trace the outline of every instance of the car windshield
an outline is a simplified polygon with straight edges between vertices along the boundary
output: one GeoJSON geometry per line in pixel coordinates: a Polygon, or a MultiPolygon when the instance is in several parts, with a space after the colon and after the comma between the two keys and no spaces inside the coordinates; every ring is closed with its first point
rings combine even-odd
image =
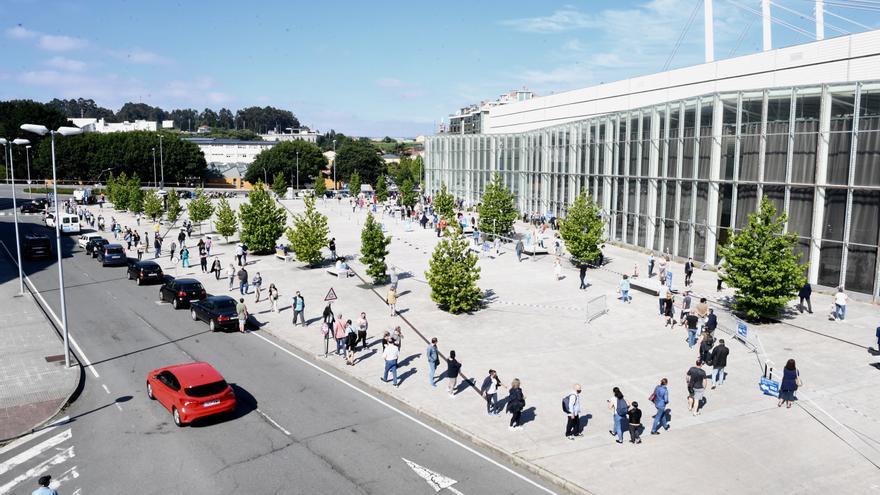
{"type": "Polygon", "coordinates": [[[120,248],[108,248],[107,251],[108,254],[124,254],[124,252],[123,248],[119,247],[120,248]]]}
{"type": "Polygon", "coordinates": [[[205,397],[218,394],[224,391],[227,387],[227,382],[224,380],[215,382],[186,388],[186,394],[191,397],[205,397]]]}
{"type": "Polygon", "coordinates": [[[199,283],[193,283],[189,284],[182,284],[180,288],[185,291],[197,291],[202,289],[202,285],[199,283]]]}

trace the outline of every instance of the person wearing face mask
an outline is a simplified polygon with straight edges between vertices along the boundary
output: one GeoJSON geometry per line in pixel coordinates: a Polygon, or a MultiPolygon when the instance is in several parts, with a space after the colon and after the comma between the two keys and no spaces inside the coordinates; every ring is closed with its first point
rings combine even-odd
{"type": "Polygon", "coordinates": [[[579,415],[581,411],[581,403],[580,396],[582,388],[580,384],[575,384],[573,390],[563,401],[563,410],[567,415],[567,422],[565,435],[570,440],[574,440],[576,436],[581,436],[579,415]]]}

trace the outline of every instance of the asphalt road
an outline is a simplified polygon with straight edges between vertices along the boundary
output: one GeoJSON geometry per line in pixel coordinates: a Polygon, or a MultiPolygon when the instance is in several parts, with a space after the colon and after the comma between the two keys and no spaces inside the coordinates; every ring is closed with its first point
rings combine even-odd
{"type": "MultiPolygon", "coordinates": [[[[210,333],[204,323],[191,321],[187,310],[177,310],[158,302],[158,286],[138,287],[126,278],[124,268],[103,268],[75,246],[75,237],[64,237],[65,281],[70,332],[93,366],[86,369],[83,391],[63,414],[69,421],[13,448],[0,449],[0,493],[28,493],[37,486],[31,476],[42,466],[61,481],[60,494],[147,493],[263,494],[276,493],[327,494],[383,493],[430,494],[436,491],[403,458],[458,482],[441,493],[485,494],[527,494],[552,493],[538,487],[548,485],[505,464],[435,424],[427,428],[404,414],[414,414],[401,404],[379,397],[309,364],[312,360],[262,334],[210,333]],[[203,360],[212,363],[234,387],[240,404],[233,416],[181,428],[175,426],[167,410],[145,396],[146,372],[164,365],[203,360]],[[28,458],[40,444],[51,446],[28,458]]],[[[59,317],[57,267],[51,262],[25,262],[26,273],[59,317]]],[[[12,250],[15,245],[11,216],[1,216],[0,238],[12,250]]],[[[38,216],[22,217],[22,233],[45,230],[38,216]]],[[[0,211],[11,212],[7,187],[0,201],[0,211]]]]}

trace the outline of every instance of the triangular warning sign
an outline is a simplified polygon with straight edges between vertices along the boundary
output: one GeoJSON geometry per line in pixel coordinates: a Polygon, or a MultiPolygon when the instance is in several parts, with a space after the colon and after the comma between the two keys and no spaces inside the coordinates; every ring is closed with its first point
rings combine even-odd
{"type": "Polygon", "coordinates": [[[330,301],[337,300],[337,297],[333,288],[331,287],[325,297],[324,301],[330,301]]]}

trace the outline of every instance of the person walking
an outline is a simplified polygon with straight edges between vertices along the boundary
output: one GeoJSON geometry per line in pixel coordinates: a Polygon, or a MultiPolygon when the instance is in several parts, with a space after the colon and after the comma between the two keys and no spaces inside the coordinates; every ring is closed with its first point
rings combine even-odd
{"type": "Polygon", "coordinates": [[[390,309],[390,316],[395,317],[397,314],[396,308],[397,300],[397,293],[395,287],[391,286],[388,291],[387,296],[387,303],[390,309]]]}
{"type": "Polygon", "coordinates": [[[329,241],[328,246],[329,249],[331,254],[331,259],[333,260],[337,259],[336,248],[335,237],[329,241]]]}
{"type": "Polygon", "coordinates": [[[38,488],[32,492],[32,495],[58,495],[57,491],[49,487],[51,480],[51,475],[43,475],[38,480],[38,488]]]}
{"type": "Polygon", "coordinates": [[[779,398],[778,407],[780,407],[785,403],[787,408],[791,408],[793,402],[796,400],[795,393],[801,384],[798,370],[794,359],[789,359],[786,364],[783,370],[783,376],[779,390],[779,398]]]}
{"type": "Polygon", "coordinates": [[[562,279],[562,268],[560,258],[557,256],[554,261],[554,272],[555,280],[558,281],[562,279]]]}
{"type": "Polygon", "coordinates": [[[629,295],[630,287],[630,283],[628,275],[624,274],[621,279],[619,283],[619,288],[618,288],[620,295],[619,299],[620,299],[625,303],[630,303],[631,299],[629,295]]]}
{"type": "Polygon", "coordinates": [[[664,306],[664,313],[666,317],[666,321],[664,326],[671,326],[673,329],[676,324],[675,313],[674,299],[674,295],[672,291],[666,291],[666,298],[664,306]]]}
{"type": "Polygon", "coordinates": [[[221,277],[222,265],[218,257],[215,256],[209,273],[213,273],[215,275],[215,279],[219,281],[221,277]]]}
{"type": "Polygon", "coordinates": [[[186,238],[186,235],[183,229],[181,229],[178,234],[177,238],[182,246],[186,238]]]}
{"type": "Polygon", "coordinates": [[[680,315],[680,319],[684,320],[686,316],[690,311],[692,303],[692,299],[690,291],[685,290],[682,300],[680,315]]]}
{"type": "MultiPolygon", "coordinates": [[[[298,317],[302,326],[306,326],[304,318],[304,299],[300,292],[301,291],[296,291],[295,295],[292,297],[291,306],[293,314],[292,318],[292,322],[293,326],[296,326],[298,317]]],[[[332,310],[331,313],[332,316],[332,310]]]]}
{"type": "Polygon", "coordinates": [[[699,415],[704,396],[704,392],[707,381],[706,373],[702,368],[703,364],[701,360],[697,359],[694,366],[689,369],[686,374],[686,381],[688,388],[688,401],[689,409],[695,416],[699,415]]]}
{"type": "Polygon", "coordinates": [[[342,315],[343,314],[339,313],[336,318],[334,326],[334,336],[336,343],[336,355],[343,355],[345,345],[346,333],[346,321],[342,319],[342,315]]]}
{"type": "Polygon", "coordinates": [[[524,395],[521,388],[521,383],[518,378],[514,378],[511,383],[508,394],[506,409],[511,415],[509,426],[509,430],[513,431],[522,427],[521,420],[521,414],[526,404],[524,395]]]}
{"type": "Polygon", "coordinates": [[[515,245],[515,252],[517,259],[518,262],[521,262],[523,253],[524,247],[523,243],[521,239],[518,239],[515,245]]]}
{"type": "Polygon", "coordinates": [[[838,287],[836,292],[834,296],[835,318],[840,321],[844,321],[846,314],[846,306],[848,298],[847,294],[844,291],[843,287],[838,287]]]}
{"type": "Polygon", "coordinates": [[[613,397],[607,401],[608,407],[612,414],[613,423],[612,428],[609,432],[612,436],[617,436],[616,443],[623,444],[624,425],[627,420],[627,413],[629,409],[629,405],[626,401],[623,394],[617,386],[612,389],[613,397]]]}
{"type": "Polygon", "coordinates": [[[653,252],[651,252],[649,256],[648,265],[648,277],[649,279],[653,277],[653,272],[655,264],[655,257],[653,252]]]}
{"type": "Polygon", "coordinates": [[[176,252],[177,248],[177,246],[176,242],[172,241],[169,252],[169,260],[174,263],[174,256],[176,252]]]}
{"type": "Polygon", "coordinates": [[[206,238],[204,244],[205,249],[207,254],[210,255],[213,243],[211,236],[206,236],[206,238]]]}
{"type": "Polygon", "coordinates": [[[715,340],[713,336],[710,332],[704,330],[700,333],[700,337],[697,344],[699,357],[703,362],[709,364],[709,359],[715,343],[715,340]]]}
{"type": "Polygon", "coordinates": [[[627,413],[628,419],[628,428],[630,439],[630,443],[638,444],[642,443],[640,436],[640,430],[642,427],[641,422],[642,412],[639,408],[637,401],[633,401],[629,410],[627,413]]]}
{"type": "Polygon", "coordinates": [[[393,330],[391,334],[391,343],[395,345],[398,349],[402,349],[402,329],[398,324],[393,330]]]}
{"type": "Polygon", "coordinates": [[[450,397],[454,397],[456,391],[457,381],[460,373],[461,363],[457,361],[455,349],[449,352],[449,357],[447,360],[447,369],[446,373],[447,381],[447,391],[450,397]]]}
{"type": "Polygon", "coordinates": [[[714,310],[710,308],[707,315],[704,327],[707,331],[714,333],[714,332],[717,327],[717,315],[715,315],[714,310]]]}
{"type": "Polygon", "coordinates": [[[804,302],[808,303],[807,304],[807,310],[809,314],[813,314],[811,302],[811,298],[812,288],[810,283],[806,282],[799,290],[798,294],[799,300],[798,308],[801,315],[804,311],[804,302]]]}
{"type": "Polygon", "coordinates": [[[439,364],[439,352],[437,347],[438,337],[432,337],[430,345],[426,348],[426,358],[428,365],[428,375],[429,383],[431,386],[436,388],[436,382],[435,377],[436,369],[439,364]]]}
{"type": "Polygon", "coordinates": [[[359,342],[361,345],[361,350],[366,350],[367,346],[367,342],[368,322],[367,317],[365,312],[361,312],[358,320],[356,324],[357,326],[357,337],[356,344],[359,342]]]}
{"type": "Polygon", "coordinates": [[[136,244],[136,248],[138,260],[142,260],[143,254],[145,253],[146,249],[145,244],[141,242],[138,240],[136,244]]]}
{"type": "Polygon", "coordinates": [[[161,238],[157,235],[154,239],[154,259],[158,259],[161,255],[161,249],[162,245],[161,238]]]}
{"type": "Polygon", "coordinates": [[[397,371],[399,355],[399,348],[395,345],[386,345],[383,351],[384,369],[382,381],[387,383],[388,381],[387,377],[390,370],[392,373],[393,381],[393,385],[398,387],[398,383],[397,371]]]}
{"type": "Polygon", "coordinates": [[[664,285],[660,284],[658,291],[658,298],[659,314],[663,317],[665,314],[665,304],[667,296],[669,292],[668,288],[664,285]]]}
{"type": "Polygon", "coordinates": [[[235,267],[233,263],[230,263],[227,268],[227,274],[229,286],[229,290],[232,290],[233,288],[236,272],[235,267]]]}
{"type": "Polygon", "coordinates": [[[189,260],[189,251],[187,247],[183,246],[181,249],[180,254],[181,264],[183,268],[188,268],[190,267],[189,260]]]}
{"type": "Polygon", "coordinates": [[[668,416],[666,408],[669,401],[668,390],[667,386],[668,382],[667,378],[662,378],[659,385],[657,385],[649,398],[655,406],[656,412],[652,426],[651,435],[659,435],[659,428],[663,426],[664,430],[669,430],[668,416]]]}
{"type": "Polygon", "coordinates": [[[692,258],[689,257],[687,261],[684,266],[685,278],[685,286],[689,288],[692,284],[692,278],[694,270],[694,266],[692,258]]]}
{"type": "Polygon", "coordinates": [[[237,275],[239,282],[240,295],[245,295],[249,292],[248,281],[248,273],[246,268],[242,267],[238,270],[237,275]]]}
{"type": "Polygon", "coordinates": [[[687,328],[687,335],[686,340],[688,344],[689,348],[693,348],[696,344],[697,340],[697,335],[699,318],[696,314],[696,310],[694,309],[688,312],[684,322],[687,328]]]}
{"type": "Polygon", "coordinates": [[[709,311],[708,303],[706,297],[701,297],[699,303],[695,307],[696,313],[699,319],[699,328],[703,328],[705,326],[709,311]]]}
{"type": "Polygon", "coordinates": [[[199,250],[200,264],[202,273],[208,273],[208,269],[207,264],[208,254],[204,247],[200,247],[199,250]]]}
{"type": "Polygon", "coordinates": [[[503,386],[500,379],[494,369],[490,369],[487,376],[483,381],[480,391],[486,402],[487,415],[493,416],[497,416],[500,414],[497,410],[497,396],[498,388],[503,386]]]}
{"type": "Polygon", "coordinates": [[[581,436],[579,416],[581,412],[581,405],[580,396],[582,388],[581,385],[576,383],[573,387],[573,391],[563,400],[563,412],[567,414],[567,419],[565,433],[566,438],[570,440],[574,440],[576,436],[581,436]]]}
{"type": "Polygon", "coordinates": [[[399,276],[397,272],[396,267],[392,267],[389,274],[390,283],[392,288],[396,291],[397,291],[399,279],[399,276]]]}
{"type": "Polygon", "coordinates": [[[241,243],[236,244],[235,252],[236,262],[238,266],[242,266],[243,247],[241,243]]]}
{"type": "Polygon", "coordinates": [[[585,263],[581,263],[579,267],[579,274],[580,284],[579,289],[582,290],[586,289],[587,287],[585,280],[586,275],[587,267],[585,263]]]}
{"type": "Polygon", "coordinates": [[[724,339],[719,339],[718,344],[712,351],[710,355],[709,360],[713,368],[712,375],[712,389],[723,384],[725,376],[725,368],[727,364],[727,360],[729,353],[729,349],[726,347],[724,339]]]}
{"type": "Polygon", "coordinates": [[[268,290],[268,300],[270,301],[271,309],[274,313],[278,313],[278,296],[279,298],[278,290],[274,283],[271,283],[268,290]]]}
{"type": "Polygon", "coordinates": [[[259,271],[257,271],[253,279],[251,284],[255,290],[255,297],[256,295],[255,301],[256,303],[260,302],[261,292],[262,277],[259,271]]]}
{"type": "Polygon", "coordinates": [[[352,320],[348,319],[345,327],[346,335],[345,350],[346,360],[346,364],[353,366],[354,362],[355,347],[357,340],[357,334],[352,323],[352,320]]]}
{"type": "Polygon", "coordinates": [[[236,311],[239,324],[239,329],[241,333],[245,332],[246,321],[248,317],[248,312],[247,307],[244,301],[244,298],[240,298],[239,302],[236,306],[236,311]]]}

